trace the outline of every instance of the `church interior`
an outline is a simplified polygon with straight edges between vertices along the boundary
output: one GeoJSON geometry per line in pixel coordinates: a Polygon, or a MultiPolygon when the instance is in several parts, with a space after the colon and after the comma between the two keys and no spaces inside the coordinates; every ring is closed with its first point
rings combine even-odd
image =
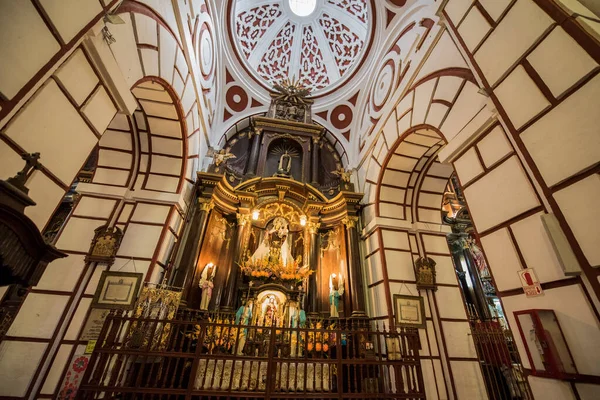
{"type": "Polygon", "coordinates": [[[81,399],[195,400],[253,399],[591,400],[600,398],[600,209],[595,199],[600,199],[600,2],[592,0],[25,0],[0,3],[0,400],[81,399]]]}

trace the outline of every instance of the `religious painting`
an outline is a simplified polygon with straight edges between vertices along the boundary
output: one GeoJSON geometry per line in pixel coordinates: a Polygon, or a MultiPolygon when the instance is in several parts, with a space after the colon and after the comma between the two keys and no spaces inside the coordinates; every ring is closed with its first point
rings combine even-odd
{"type": "Polygon", "coordinates": [[[88,365],[91,355],[89,354],[82,354],[80,355],[75,355],[69,364],[57,398],[60,400],[66,400],[75,399],[79,387],[82,381],[83,376],[88,365]]]}
{"type": "Polygon", "coordinates": [[[84,327],[79,339],[85,341],[96,340],[99,336],[104,323],[110,311],[111,310],[105,309],[92,308],[84,326],[84,327]]]}
{"type": "Polygon", "coordinates": [[[91,306],[97,308],[133,309],[143,277],[143,273],[136,273],[112,271],[103,271],[91,306]]]}
{"type": "Polygon", "coordinates": [[[426,324],[423,298],[419,296],[414,296],[395,294],[394,299],[395,317],[396,325],[402,327],[425,328],[426,324]]]}

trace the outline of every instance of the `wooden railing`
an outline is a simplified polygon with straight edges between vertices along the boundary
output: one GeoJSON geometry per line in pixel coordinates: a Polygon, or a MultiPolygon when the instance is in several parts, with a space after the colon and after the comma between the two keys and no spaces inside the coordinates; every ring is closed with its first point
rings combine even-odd
{"type": "Polygon", "coordinates": [[[414,329],[399,329],[392,331],[372,329],[369,321],[340,321],[332,327],[290,328],[272,328],[238,325],[228,322],[210,322],[190,314],[170,320],[131,317],[122,312],[111,312],[105,323],[89,363],[77,396],[82,399],[210,399],[231,398],[282,399],[286,398],[355,399],[377,398],[388,399],[425,399],[424,386],[418,351],[420,346],[418,332],[414,329]]]}

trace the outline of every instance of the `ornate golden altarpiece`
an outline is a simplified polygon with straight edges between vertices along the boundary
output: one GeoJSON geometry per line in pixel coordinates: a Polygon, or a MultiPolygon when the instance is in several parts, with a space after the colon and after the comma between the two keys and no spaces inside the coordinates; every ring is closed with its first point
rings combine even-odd
{"type": "Polygon", "coordinates": [[[276,322],[291,325],[293,311],[300,310],[313,317],[365,317],[364,295],[358,245],[358,215],[363,194],[354,191],[350,171],[343,169],[341,156],[327,138],[324,128],[312,123],[310,109],[312,104],[307,91],[290,82],[275,87],[270,108],[265,117],[253,117],[249,126],[230,138],[221,150],[212,152],[213,162],[205,173],[199,171],[183,239],[179,246],[169,284],[183,287],[181,306],[213,312],[234,312],[252,302],[253,323],[265,324],[264,315],[257,319],[256,314],[266,305],[256,303],[260,293],[268,289],[273,296],[265,300],[286,308],[276,322]]]}

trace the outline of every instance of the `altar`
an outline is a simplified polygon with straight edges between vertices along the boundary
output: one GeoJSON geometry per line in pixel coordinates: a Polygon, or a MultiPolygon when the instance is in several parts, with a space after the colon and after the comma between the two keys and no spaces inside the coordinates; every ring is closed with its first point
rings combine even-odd
{"type": "Polygon", "coordinates": [[[181,195],[187,206],[183,219],[173,218],[169,222],[183,220],[183,226],[169,226],[171,233],[178,232],[167,251],[154,256],[157,272],[165,272],[160,285],[154,291],[144,290],[134,312],[123,310],[109,313],[100,334],[82,388],[85,398],[100,398],[118,393],[125,399],[143,393],[171,398],[184,396],[196,398],[277,398],[291,392],[298,398],[309,397],[364,398],[363,393],[402,392],[400,396],[419,392],[419,332],[376,329],[366,314],[362,261],[359,247],[363,193],[356,192],[344,145],[322,126],[312,122],[310,93],[295,82],[285,82],[275,87],[267,115],[255,115],[229,130],[209,153],[190,190],[181,195]]]}
{"type": "Polygon", "coordinates": [[[296,83],[288,81],[276,86],[267,115],[250,117],[248,126],[240,126],[211,152],[213,159],[206,171],[198,173],[185,231],[173,260],[175,267],[166,278],[169,285],[183,288],[180,308],[187,312],[201,312],[196,331],[185,330],[184,336],[198,345],[201,358],[195,370],[194,386],[201,389],[263,390],[268,373],[277,390],[328,391],[336,377],[332,355],[340,346],[334,333],[340,319],[366,320],[362,271],[359,253],[359,218],[361,193],[355,192],[345,153],[324,128],[312,122],[312,102],[307,91],[296,83]]]}

